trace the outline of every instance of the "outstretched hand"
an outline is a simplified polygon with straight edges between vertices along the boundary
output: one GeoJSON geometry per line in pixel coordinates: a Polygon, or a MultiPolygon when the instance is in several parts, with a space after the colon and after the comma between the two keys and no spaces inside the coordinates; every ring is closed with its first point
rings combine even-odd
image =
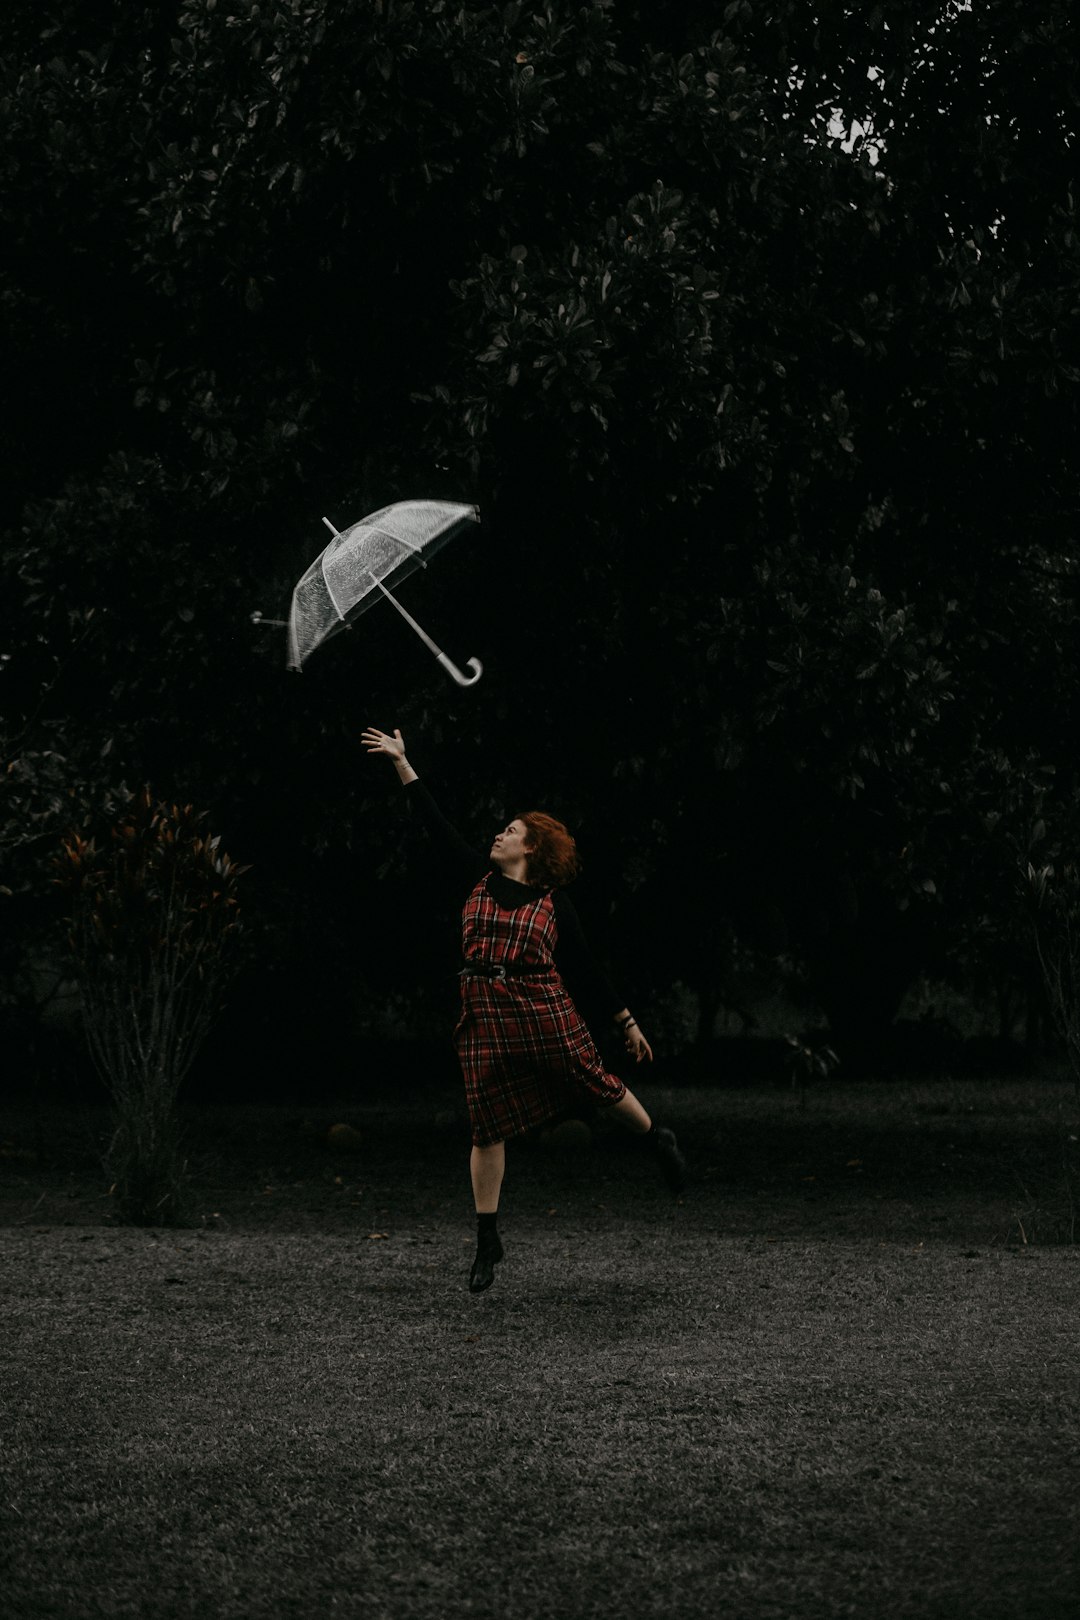
{"type": "Polygon", "coordinates": [[[362,734],[362,741],[368,753],[375,754],[384,754],[396,763],[405,759],[405,747],[400,730],[395,729],[392,735],[370,726],[362,734]]]}
{"type": "Polygon", "coordinates": [[[642,1061],[653,1062],[653,1055],[651,1046],[640,1030],[636,1025],[626,1030],[624,1042],[627,1052],[633,1057],[635,1062],[640,1064],[642,1061]]]}

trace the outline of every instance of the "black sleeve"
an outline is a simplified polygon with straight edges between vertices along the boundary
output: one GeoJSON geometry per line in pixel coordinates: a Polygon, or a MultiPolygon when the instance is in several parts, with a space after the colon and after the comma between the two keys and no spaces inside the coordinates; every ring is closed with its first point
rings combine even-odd
{"type": "Polygon", "coordinates": [[[589,1016],[611,1018],[625,1005],[605,974],[586,939],[579,916],[572,902],[563,891],[556,891],[555,908],[558,932],[555,954],[556,964],[572,999],[588,1022],[589,1016]]]}
{"type": "Polygon", "coordinates": [[[463,882],[474,883],[490,869],[490,863],[469,844],[443,813],[422,780],[416,779],[404,787],[410,812],[419,815],[446,863],[463,882]]]}

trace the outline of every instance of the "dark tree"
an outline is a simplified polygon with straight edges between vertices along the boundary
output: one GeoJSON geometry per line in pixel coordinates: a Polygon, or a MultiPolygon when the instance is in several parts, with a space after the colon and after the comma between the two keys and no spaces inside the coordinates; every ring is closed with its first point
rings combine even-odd
{"type": "Polygon", "coordinates": [[[1071,817],[1077,703],[1075,501],[1077,28],[1065,3],[847,7],[516,5],[190,2],[170,7],[19,6],[0,67],[7,130],[3,150],[5,369],[25,379],[5,432],[5,756],[20,787],[5,816],[10,888],[35,889],[35,852],[57,835],[70,797],[90,803],[123,777],[205,805],[252,862],[251,908],[266,921],[265,959],[300,974],[313,938],[377,979],[421,966],[404,921],[413,861],[399,815],[355,748],[362,723],[399,724],[467,821],[545,799],[575,823],[591,859],[586,911],[617,895],[615,922],[660,985],[679,977],[709,996],[724,973],[732,932],[803,955],[844,1049],[879,1036],[920,968],[1020,980],[1012,879],[1035,822],[1071,817]],[[319,525],[415,492],[479,500],[484,533],[409,587],[416,608],[489,670],[475,693],[451,691],[388,615],[373,614],[295,680],[247,615],[283,609],[292,583],[322,543],[319,525]]]}

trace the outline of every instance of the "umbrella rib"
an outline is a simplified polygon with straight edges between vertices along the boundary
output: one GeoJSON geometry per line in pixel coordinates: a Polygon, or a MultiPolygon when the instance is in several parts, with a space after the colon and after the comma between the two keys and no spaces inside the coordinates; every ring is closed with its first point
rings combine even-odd
{"type": "MultiPolygon", "coordinates": [[[[415,557],[422,568],[427,566],[418,547],[378,525],[366,525],[370,533],[380,533],[415,557]]],[[[322,578],[329,599],[340,621],[346,624],[346,614],[342,611],[327,574],[325,563],[326,552],[319,559],[322,578]]],[[[379,588],[425,640],[425,634],[369,569],[365,570],[375,585],[379,588]]],[[[343,535],[327,517],[323,516],[322,521],[336,539],[344,539],[343,535]]],[[[432,650],[438,653],[439,649],[434,644],[427,641],[432,650]]]]}
{"type": "Polygon", "coordinates": [[[340,621],[346,623],[345,616],[340,606],[327,574],[325,562],[325,550],[319,560],[320,573],[329,599],[340,621]]]}
{"type": "Polygon", "coordinates": [[[380,533],[415,556],[422,567],[426,568],[427,564],[422,557],[422,546],[411,542],[376,525],[370,525],[369,532],[380,533]]]}
{"type": "MultiPolygon", "coordinates": [[[[422,555],[422,543],[414,543],[378,525],[365,523],[359,525],[371,533],[380,533],[415,557],[422,567],[426,569],[427,564],[422,555]]],[[[322,519],[324,524],[337,539],[344,539],[343,535],[325,515],[322,519]]]]}

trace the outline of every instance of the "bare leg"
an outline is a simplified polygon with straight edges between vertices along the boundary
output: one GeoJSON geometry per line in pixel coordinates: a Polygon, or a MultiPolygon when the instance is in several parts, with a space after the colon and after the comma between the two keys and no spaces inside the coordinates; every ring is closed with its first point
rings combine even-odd
{"type": "Polygon", "coordinates": [[[617,1118],[620,1124],[628,1128],[636,1134],[644,1134],[650,1130],[652,1123],[651,1118],[635,1095],[628,1088],[621,1100],[610,1106],[610,1113],[617,1118]]]}
{"type": "Polygon", "coordinates": [[[633,1093],[627,1090],[624,1097],[610,1107],[610,1111],[620,1123],[640,1138],[644,1138],[644,1144],[655,1156],[665,1180],[674,1192],[681,1192],[685,1186],[687,1169],[684,1157],[680,1151],[673,1131],[665,1127],[653,1128],[653,1123],[648,1113],[633,1093]]]}
{"type": "Polygon", "coordinates": [[[486,1147],[472,1146],[470,1168],[475,1206],[477,1214],[497,1212],[505,1165],[505,1144],[500,1142],[486,1147]]]}
{"type": "Polygon", "coordinates": [[[477,1218],[477,1251],[470,1275],[469,1286],[471,1293],[483,1292],[494,1281],[494,1266],[503,1258],[503,1249],[496,1227],[497,1212],[505,1165],[505,1146],[502,1142],[484,1147],[472,1146],[470,1168],[477,1218]]]}

